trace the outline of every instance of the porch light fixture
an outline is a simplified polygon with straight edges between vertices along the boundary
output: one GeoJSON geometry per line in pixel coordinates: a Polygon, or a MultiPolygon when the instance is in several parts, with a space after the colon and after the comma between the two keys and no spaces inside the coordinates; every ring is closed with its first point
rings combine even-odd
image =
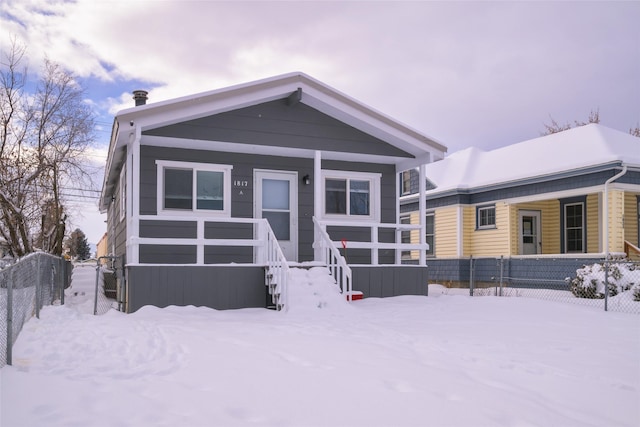
{"type": "Polygon", "coordinates": [[[303,182],[305,185],[309,185],[310,183],[310,178],[309,174],[307,174],[302,178],[303,182]]]}

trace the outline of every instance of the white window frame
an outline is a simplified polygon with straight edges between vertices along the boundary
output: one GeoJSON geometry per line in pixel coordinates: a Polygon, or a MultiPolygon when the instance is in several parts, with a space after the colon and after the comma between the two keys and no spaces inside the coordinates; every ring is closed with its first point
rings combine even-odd
{"type": "Polygon", "coordinates": [[[202,215],[213,216],[230,217],[231,213],[231,172],[234,166],[230,165],[205,163],[160,160],[156,160],[157,170],[157,213],[164,215],[202,215]],[[192,209],[164,209],[164,172],[165,168],[192,170],[192,177],[193,181],[192,192],[192,209]],[[219,210],[197,209],[197,171],[218,172],[223,172],[223,209],[219,210]]]}
{"type": "Polygon", "coordinates": [[[476,229],[480,230],[489,229],[493,229],[497,228],[497,215],[495,203],[490,205],[476,206],[476,216],[477,214],[476,223],[476,229]],[[493,210],[494,214],[493,216],[494,220],[493,224],[481,225],[481,212],[486,210],[493,210]]]}
{"type": "Polygon", "coordinates": [[[126,203],[127,199],[126,194],[126,165],[123,165],[120,173],[119,180],[119,209],[120,211],[119,220],[122,221],[126,218],[126,203]]]}
{"type": "Polygon", "coordinates": [[[427,239],[428,235],[433,237],[433,242],[430,246],[429,250],[426,251],[426,256],[431,258],[435,257],[435,238],[436,234],[435,211],[428,211],[425,215],[425,224],[424,222],[425,230],[425,242],[428,243],[427,239]],[[426,217],[432,217],[433,219],[433,234],[429,235],[428,233],[427,235],[427,228],[426,217]]]}
{"type": "Polygon", "coordinates": [[[586,242],[586,206],[584,202],[572,202],[570,203],[565,203],[562,208],[564,210],[563,215],[563,224],[562,224],[564,236],[564,253],[570,254],[575,253],[587,253],[586,242]],[[581,206],[581,223],[580,227],[567,227],[567,208],[571,206],[581,206]],[[581,243],[582,249],[579,251],[569,251],[568,248],[569,244],[568,239],[568,234],[569,230],[573,230],[576,229],[581,229],[581,243]]]}
{"type": "Polygon", "coordinates": [[[380,183],[382,174],[378,173],[373,173],[331,170],[323,170],[321,174],[322,180],[321,184],[322,218],[328,220],[333,220],[338,219],[348,221],[360,221],[367,220],[380,222],[380,213],[381,187],[380,183]],[[347,214],[336,214],[326,213],[326,179],[347,180],[347,196],[348,198],[350,193],[348,180],[369,181],[369,215],[351,215],[349,211],[351,201],[347,198],[346,206],[347,210],[347,214]]]}

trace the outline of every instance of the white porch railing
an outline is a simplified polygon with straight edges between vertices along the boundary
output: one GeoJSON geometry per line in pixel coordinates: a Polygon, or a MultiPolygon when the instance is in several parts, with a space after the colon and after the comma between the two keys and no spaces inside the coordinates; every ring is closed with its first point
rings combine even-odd
{"type": "Polygon", "coordinates": [[[337,284],[346,296],[348,301],[352,301],[352,272],[345,259],[340,253],[338,247],[330,238],[326,231],[326,227],[319,223],[315,217],[313,218],[314,228],[314,248],[316,261],[320,261],[326,264],[337,284]]]}
{"type": "MultiPolygon", "coordinates": [[[[424,254],[429,248],[428,243],[402,243],[400,242],[403,231],[407,231],[418,230],[422,232],[423,226],[419,224],[378,223],[376,222],[348,222],[336,220],[327,220],[317,221],[314,217],[314,223],[319,227],[326,231],[327,226],[347,227],[352,229],[357,228],[370,228],[370,241],[348,241],[348,249],[369,249],[371,253],[371,265],[379,265],[379,261],[378,250],[390,249],[395,251],[395,260],[396,264],[401,264],[401,255],[403,251],[422,251],[424,254]],[[395,231],[395,242],[379,242],[379,231],[382,229],[389,229],[395,231]]],[[[425,256],[420,258],[424,260],[425,256]]],[[[334,245],[339,242],[334,242],[334,245]]]]}
{"type": "Polygon", "coordinates": [[[269,288],[273,302],[278,310],[288,307],[288,287],[290,272],[287,260],[270,225],[266,219],[258,218],[196,218],[185,216],[169,216],[164,217],[147,215],[138,217],[140,221],[157,221],[196,223],[196,238],[177,238],[131,237],[127,243],[127,251],[133,259],[129,264],[138,264],[138,245],[196,245],[196,263],[181,265],[213,265],[205,263],[204,250],[205,246],[249,247],[254,247],[254,264],[265,266],[265,283],[269,288]],[[238,238],[234,239],[222,238],[205,238],[205,226],[209,223],[242,224],[253,224],[252,238],[238,238]]]}

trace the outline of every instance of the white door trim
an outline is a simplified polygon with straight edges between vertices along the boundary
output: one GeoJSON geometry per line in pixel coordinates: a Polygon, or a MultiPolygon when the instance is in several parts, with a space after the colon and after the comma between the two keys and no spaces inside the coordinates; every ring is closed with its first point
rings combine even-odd
{"type": "Polygon", "coordinates": [[[292,171],[268,170],[262,169],[254,169],[254,218],[262,218],[262,179],[268,179],[285,180],[289,182],[289,202],[290,224],[289,234],[290,240],[286,241],[279,241],[285,256],[288,261],[297,262],[298,258],[298,171],[292,171]]]}
{"type": "Polygon", "coordinates": [[[524,238],[525,236],[523,228],[523,217],[535,217],[535,229],[530,231],[534,234],[528,234],[527,236],[533,237],[533,242],[527,244],[532,245],[535,251],[533,254],[538,254],[542,253],[541,226],[541,211],[537,210],[518,210],[518,229],[519,249],[518,251],[520,255],[531,254],[524,251],[525,245],[524,238]]]}

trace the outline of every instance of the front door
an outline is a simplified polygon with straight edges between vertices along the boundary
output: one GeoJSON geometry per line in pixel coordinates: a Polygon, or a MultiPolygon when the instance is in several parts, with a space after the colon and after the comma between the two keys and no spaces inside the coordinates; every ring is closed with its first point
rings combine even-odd
{"type": "Polygon", "coordinates": [[[267,219],[288,261],[297,261],[298,249],[298,231],[297,224],[298,220],[297,203],[297,172],[255,170],[255,217],[267,219]]]}
{"type": "Polygon", "coordinates": [[[542,248],[540,228],[540,211],[519,211],[519,221],[520,225],[519,229],[520,239],[520,254],[525,255],[540,254],[542,248]]]}

